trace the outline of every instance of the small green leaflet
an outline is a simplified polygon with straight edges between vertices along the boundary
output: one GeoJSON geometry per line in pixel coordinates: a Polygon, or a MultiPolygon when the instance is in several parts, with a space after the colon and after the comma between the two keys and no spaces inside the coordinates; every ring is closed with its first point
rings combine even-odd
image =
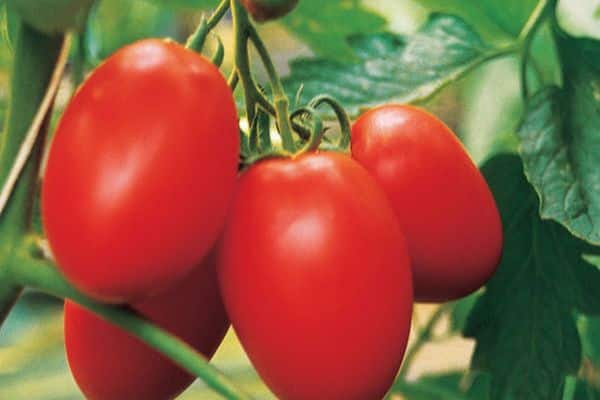
{"type": "Polygon", "coordinates": [[[565,80],[563,88],[547,88],[539,92],[529,101],[524,119],[518,133],[521,143],[521,154],[524,161],[526,175],[540,196],[542,217],[557,220],[575,235],[593,244],[600,245],[600,41],[584,40],[575,40],[562,37],[559,42],[565,80]]]}
{"type": "Polygon", "coordinates": [[[333,96],[345,106],[351,113],[356,114],[361,108],[392,101],[401,102],[415,102],[424,100],[474,67],[491,58],[506,53],[507,49],[497,49],[487,46],[476,33],[462,20],[456,17],[440,14],[433,14],[417,33],[408,37],[390,33],[351,36],[349,42],[357,58],[356,62],[340,62],[322,58],[312,59],[299,59],[292,62],[290,75],[284,80],[284,84],[291,97],[302,87],[301,100],[306,102],[316,95],[324,92],[333,96]]]}
{"type": "Polygon", "coordinates": [[[598,314],[600,310],[600,297],[596,294],[600,283],[600,270],[583,259],[582,254],[588,250],[588,244],[575,238],[559,224],[539,218],[537,197],[524,177],[520,159],[515,155],[498,155],[484,165],[483,172],[497,201],[504,225],[504,248],[502,260],[497,272],[476,304],[468,319],[464,335],[476,339],[476,348],[472,360],[472,368],[489,372],[492,376],[490,396],[491,400],[512,399],[545,400],[562,400],[565,376],[577,373],[581,359],[581,344],[573,314],[575,310],[588,314],[598,314]]]}

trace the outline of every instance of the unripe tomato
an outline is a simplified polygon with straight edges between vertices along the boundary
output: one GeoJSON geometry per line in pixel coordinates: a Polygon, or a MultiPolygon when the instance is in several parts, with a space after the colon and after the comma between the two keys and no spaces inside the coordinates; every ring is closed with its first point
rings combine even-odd
{"type": "Polygon", "coordinates": [[[93,4],[95,0],[7,0],[7,5],[17,11],[24,21],[39,31],[49,34],[53,34],[66,32],[72,29],[79,29],[83,26],[86,15],[93,4]]]}
{"type": "Polygon", "coordinates": [[[278,18],[284,16],[296,7],[298,3],[298,0],[241,0],[242,4],[249,12],[255,20],[262,22],[278,18]]]}
{"type": "Polygon", "coordinates": [[[81,291],[101,301],[132,302],[165,290],[182,278],[207,254],[223,227],[227,209],[235,184],[239,154],[238,126],[235,104],[227,84],[217,68],[203,57],[173,42],[152,39],[141,41],[120,50],[99,67],[79,89],[60,120],[50,152],[42,190],[42,213],[45,230],[61,271],[81,291]]]}
{"type": "Polygon", "coordinates": [[[476,290],[486,283],[496,269],[502,250],[502,229],[500,217],[493,197],[484,179],[453,132],[436,117],[418,108],[401,105],[387,105],[369,111],[357,120],[352,131],[352,156],[369,170],[389,196],[406,238],[413,269],[415,297],[417,301],[444,301],[459,298],[476,290]]]}
{"type": "Polygon", "coordinates": [[[241,176],[224,234],[218,264],[219,279],[226,308],[241,342],[256,369],[278,398],[284,400],[380,400],[390,387],[401,363],[408,339],[412,308],[412,287],[409,260],[400,228],[384,192],[361,166],[346,155],[335,153],[310,153],[291,159],[270,159],[254,165],[241,176]]]}
{"type": "MultiPolygon", "coordinates": [[[[140,341],[119,328],[103,320],[72,302],[66,300],[64,325],[66,352],[70,368],[77,383],[88,400],[163,400],[172,399],[192,383],[195,378],[140,341]]],[[[176,335],[209,358],[213,355],[224,337],[229,324],[219,293],[214,258],[211,254],[185,281],[163,294],[134,305],[135,309],[152,321],[176,335]]]]}

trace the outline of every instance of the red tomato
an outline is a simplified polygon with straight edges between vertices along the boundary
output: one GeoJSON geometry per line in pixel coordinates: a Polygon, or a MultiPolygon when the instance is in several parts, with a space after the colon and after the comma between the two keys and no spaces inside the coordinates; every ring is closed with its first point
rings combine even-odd
{"type": "Polygon", "coordinates": [[[281,400],[374,400],[382,397],[393,382],[406,348],[412,313],[412,286],[409,261],[401,232],[386,195],[365,170],[348,156],[335,153],[311,153],[292,159],[272,159],[259,162],[241,176],[224,235],[218,265],[219,279],[226,308],[242,344],[261,376],[281,400]]]}
{"type": "Polygon", "coordinates": [[[79,90],[67,108],[59,124],[49,156],[42,192],[43,221],[50,244],[62,272],[80,290],[101,301],[130,302],[155,294],[172,286],[200,262],[214,244],[224,222],[228,205],[235,183],[239,153],[238,125],[234,101],[226,82],[216,67],[207,60],[173,42],[152,39],[138,42],[118,51],[96,70],[79,90]]]}
{"type": "Polygon", "coordinates": [[[246,8],[255,20],[261,22],[267,21],[282,17],[287,14],[297,6],[299,0],[241,0],[242,5],[246,8]]]}
{"type": "Polygon", "coordinates": [[[352,156],[367,168],[388,194],[406,237],[413,270],[415,297],[417,301],[443,301],[460,298],[480,288],[493,274],[498,264],[502,248],[502,227],[496,204],[484,179],[452,131],[434,116],[418,108],[400,105],[388,105],[369,111],[357,120],[352,130],[352,156]]]}
{"type": "MultiPolygon", "coordinates": [[[[69,365],[76,381],[88,400],[130,400],[134,399],[155,400],[172,399],[193,382],[194,378],[176,365],[134,337],[68,300],[65,304],[65,344],[69,365]]],[[[229,324],[219,293],[214,258],[212,254],[199,268],[195,269],[185,281],[168,291],[154,298],[145,300],[132,307],[154,322],[178,336],[209,358],[213,355],[223,338],[229,324]]]]}

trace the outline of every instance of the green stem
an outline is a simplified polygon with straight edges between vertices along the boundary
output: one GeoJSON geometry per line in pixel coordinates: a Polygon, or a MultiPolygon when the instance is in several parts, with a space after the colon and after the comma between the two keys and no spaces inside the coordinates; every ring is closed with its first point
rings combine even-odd
{"type": "Polygon", "coordinates": [[[341,151],[349,151],[351,139],[351,124],[350,119],[345,109],[333,98],[327,95],[321,95],[316,97],[309,102],[310,106],[316,109],[323,104],[329,105],[333,110],[340,126],[340,140],[338,146],[341,151]]]}
{"type": "Polygon", "coordinates": [[[198,52],[202,52],[208,33],[214,29],[224,16],[229,9],[230,4],[229,0],[222,0],[208,20],[203,17],[196,30],[188,39],[186,45],[187,48],[194,50],[198,52]]]}
{"type": "Polygon", "coordinates": [[[143,318],[131,310],[124,307],[107,305],[93,301],[80,293],[67,282],[50,262],[33,258],[30,253],[33,249],[33,244],[29,243],[21,246],[16,255],[14,266],[11,270],[14,278],[20,285],[35,288],[56,297],[71,299],[106,320],[118,326],[141,340],[176,363],[190,373],[201,379],[210,387],[227,399],[234,400],[244,400],[251,398],[243,393],[220,372],[209,364],[205,358],[189,345],[143,318]]]}
{"type": "MultiPolygon", "coordinates": [[[[0,152],[0,186],[6,185],[7,180],[25,137],[45,95],[60,51],[63,40],[62,36],[48,37],[36,31],[24,24],[20,24],[15,46],[13,69],[11,76],[9,103],[6,120],[5,130],[1,137],[0,152]]],[[[27,207],[22,207],[32,201],[34,197],[28,197],[30,193],[24,193],[24,198],[11,200],[0,217],[0,229],[2,240],[8,240],[5,230],[22,231],[24,227],[22,214],[27,207]],[[12,222],[7,222],[7,217],[12,222]]],[[[37,172],[37,165],[30,165],[22,174],[22,179],[26,181],[36,180],[37,172]]],[[[25,182],[21,187],[30,187],[29,182],[25,182]]]]}
{"type": "Polygon", "coordinates": [[[243,86],[246,100],[246,109],[249,122],[254,119],[257,104],[262,107],[269,113],[275,115],[281,136],[284,149],[292,154],[296,150],[289,118],[289,103],[267,50],[251,22],[246,11],[237,0],[231,0],[231,7],[236,36],[235,65],[241,82],[243,86]],[[259,54],[264,64],[270,79],[275,103],[271,104],[259,90],[251,72],[248,45],[249,39],[251,39],[259,54]]]}
{"type": "Polygon", "coordinates": [[[528,77],[528,64],[530,55],[531,47],[535,34],[545,19],[546,12],[549,8],[550,0],[540,0],[526,22],[518,37],[518,41],[521,45],[521,61],[520,65],[521,83],[521,92],[524,99],[529,98],[528,77]]]}
{"type": "Polygon", "coordinates": [[[405,378],[416,356],[427,342],[432,338],[433,331],[437,324],[450,308],[451,307],[446,304],[439,307],[436,311],[430,318],[424,328],[421,329],[413,345],[411,346],[404,359],[402,368],[397,379],[403,379],[405,378]]]}
{"type": "Polygon", "coordinates": [[[292,154],[296,150],[290,120],[289,101],[277,72],[265,45],[252,23],[248,21],[250,38],[255,47],[258,52],[268,74],[273,94],[274,103],[276,114],[276,118],[282,140],[283,148],[292,154]]]}
{"type": "MultiPolygon", "coordinates": [[[[6,125],[0,150],[0,184],[8,186],[8,178],[21,147],[22,143],[45,96],[63,43],[62,36],[50,37],[43,35],[23,24],[19,24],[15,48],[6,125]]],[[[7,199],[6,207],[0,213],[0,327],[4,321],[22,289],[12,279],[10,268],[16,244],[29,229],[37,184],[37,178],[45,134],[40,134],[15,186],[7,199]]],[[[40,129],[44,132],[48,125],[48,115],[46,121],[40,129]]]]}
{"type": "Polygon", "coordinates": [[[251,71],[249,54],[248,49],[248,31],[250,23],[244,9],[239,4],[236,0],[231,0],[231,6],[235,35],[235,69],[237,72],[237,78],[242,84],[245,99],[247,118],[249,123],[254,120],[257,104],[261,105],[270,113],[275,114],[275,109],[259,90],[251,71]]]}

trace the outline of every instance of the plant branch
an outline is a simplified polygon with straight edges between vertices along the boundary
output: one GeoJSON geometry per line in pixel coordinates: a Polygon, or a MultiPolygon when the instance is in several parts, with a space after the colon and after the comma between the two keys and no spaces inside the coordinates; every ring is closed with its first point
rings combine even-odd
{"type": "Polygon", "coordinates": [[[546,12],[549,8],[550,3],[549,0],[540,0],[526,22],[518,37],[518,41],[521,45],[521,61],[520,65],[521,83],[521,92],[524,99],[529,98],[528,77],[528,64],[530,55],[531,47],[535,34],[545,19],[546,12]]]}
{"type": "Polygon", "coordinates": [[[224,16],[229,9],[230,5],[230,0],[222,0],[213,13],[208,19],[203,18],[195,31],[188,39],[186,43],[186,47],[198,52],[202,52],[208,33],[214,29],[224,16]]]}
{"type": "Polygon", "coordinates": [[[447,313],[450,308],[449,304],[445,304],[440,306],[430,318],[425,326],[420,330],[414,344],[409,349],[404,359],[402,368],[397,379],[404,379],[406,376],[416,356],[432,336],[434,328],[435,328],[442,317],[447,313]]]}
{"type": "Polygon", "coordinates": [[[284,149],[292,153],[296,150],[290,121],[289,100],[283,88],[281,81],[265,45],[255,28],[247,18],[246,19],[248,22],[250,39],[258,52],[269,77],[270,82],[273,93],[277,124],[278,125],[284,149]]]}
{"type": "Polygon", "coordinates": [[[45,37],[22,24],[15,56],[15,64],[11,86],[11,106],[0,156],[0,180],[3,184],[0,193],[0,217],[6,208],[12,193],[33,151],[45,121],[50,110],[68,59],[71,38],[67,36],[62,42],[54,38],[45,37]],[[58,50],[60,51],[55,59],[53,52],[58,50]],[[43,62],[44,66],[40,65],[40,57],[44,58],[43,62]],[[34,89],[29,93],[22,88],[34,89]],[[39,71],[31,71],[32,68],[39,68],[39,71]],[[43,50],[45,54],[40,55],[43,50]],[[41,97],[39,101],[35,100],[41,97]]]}
{"type": "Polygon", "coordinates": [[[34,258],[30,252],[37,250],[32,243],[26,243],[17,250],[14,264],[10,269],[16,282],[25,287],[31,287],[57,297],[70,299],[96,314],[105,320],[118,326],[136,337],[173,361],[190,373],[204,381],[207,385],[227,399],[234,400],[246,400],[251,398],[243,393],[220,372],[209,364],[203,356],[186,343],[148,321],[130,309],[124,307],[107,305],[93,301],[76,290],[64,279],[51,262],[34,258]]]}

